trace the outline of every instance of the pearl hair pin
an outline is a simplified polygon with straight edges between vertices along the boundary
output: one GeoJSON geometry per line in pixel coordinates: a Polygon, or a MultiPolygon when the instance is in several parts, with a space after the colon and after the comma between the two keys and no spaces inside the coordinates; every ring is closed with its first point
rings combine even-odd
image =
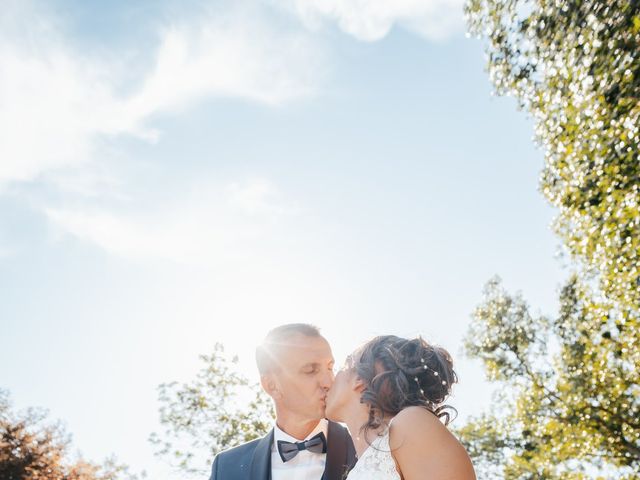
{"type": "Polygon", "coordinates": [[[414,380],[418,386],[421,394],[424,395],[424,391],[420,386],[419,380],[417,376],[413,378],[415,379],[414,380]]]}
{"type": "MultiPolygon", "coordinates": [[[[439,377],[439,372],[427,366],[424,358],[420,358],[424,370],[428,370],[432,372],[432,373],[435,377],[439,377]]],[[[441,382],[442,385],[447,385],[447,381],[443,380],[441,382]]],[[[415,377],[416,381],[419,384],[417,377],[415,377]]],[[[421,388],[421,393],[423,393],[422,389],[421,388]]]]}

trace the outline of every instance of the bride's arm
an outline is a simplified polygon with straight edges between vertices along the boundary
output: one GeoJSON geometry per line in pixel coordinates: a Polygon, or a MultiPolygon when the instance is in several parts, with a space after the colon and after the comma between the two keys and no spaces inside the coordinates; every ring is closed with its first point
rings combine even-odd
{"type": "Polygon", "coordinates": [[[390,430],[390,442],[391,450],[400,474],[404,480],[477,480],[469,457],[464,448],[435,415],[423,408],[417,407],[410,407],[401,411],[393,420],[390,430]]]}

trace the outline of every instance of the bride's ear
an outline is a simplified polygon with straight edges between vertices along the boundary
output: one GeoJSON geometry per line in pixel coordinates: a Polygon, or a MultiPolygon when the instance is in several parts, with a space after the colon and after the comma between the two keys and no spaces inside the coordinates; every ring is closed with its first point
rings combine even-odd
{"type": "Polygon", "coordinates": [[[366,389],[366,385],[364,381],[355,375],[352,384],[354,392],[355,391],[359,393],[361,393],[366,389]]]}

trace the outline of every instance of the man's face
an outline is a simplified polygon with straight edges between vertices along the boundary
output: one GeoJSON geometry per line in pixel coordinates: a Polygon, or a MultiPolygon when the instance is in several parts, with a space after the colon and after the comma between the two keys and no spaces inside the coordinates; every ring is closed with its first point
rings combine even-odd
{"type": "Polygon", "coordinates": [[[288,338],[285,346],[280,347],[275,353],[275,357],[279,364],[279,368],[275,371],[266,375],[264,380],[273,384],[275,391],[270,391],[279,409],[287,414],[296,416],[302,421],[321,419],[325,417],[326,399],[327,392],[334,380],[334,360],[331,349],[327,341],[322,336],[312,337],[301,334],[294,334],[288,338]]]}

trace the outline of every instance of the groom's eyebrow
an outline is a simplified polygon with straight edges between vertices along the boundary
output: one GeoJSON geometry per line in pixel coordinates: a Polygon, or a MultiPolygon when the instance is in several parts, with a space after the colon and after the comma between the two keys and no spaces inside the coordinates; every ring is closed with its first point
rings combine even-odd
{"type": "MultiPolygon", "coordinates": [[[[322,366],[322,363],[318,362],[310,362],[301,366],[301,369],[314,368],[318,368],[322,366]]],[[[327,363],[330,367],[334,365],[336,360],[332,359],[327,363]]]]}

